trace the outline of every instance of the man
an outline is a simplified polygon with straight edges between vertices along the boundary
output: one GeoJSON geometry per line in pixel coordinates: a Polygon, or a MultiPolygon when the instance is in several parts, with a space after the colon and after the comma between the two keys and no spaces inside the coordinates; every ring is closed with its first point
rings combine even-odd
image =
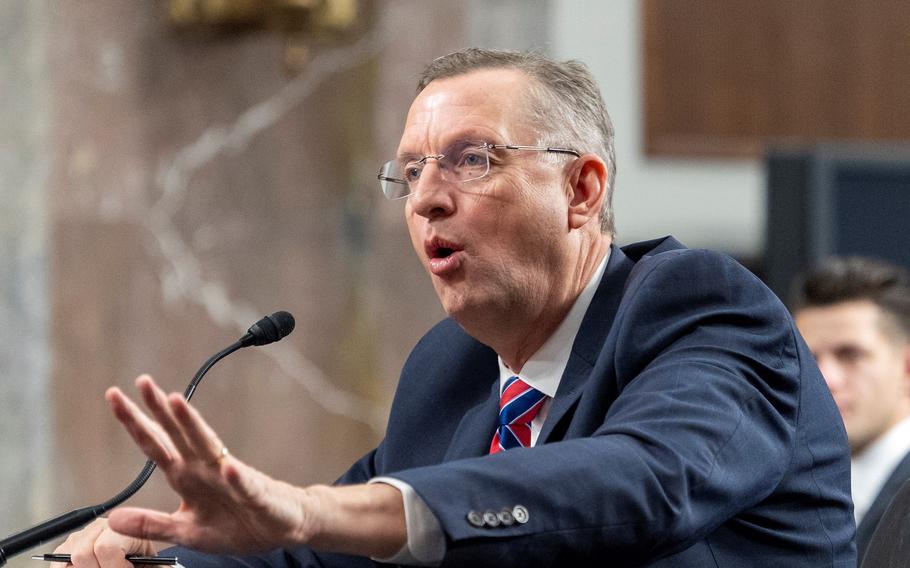
{"type": "Polygon", "coordinates": [[[150,552],[149,537],[199,550],[240,554],[280,548],[241,560],[177,549],[186,566],[373,566],[369,557],[395,563],[455,566],[728,566],[854,566],[847,440],[833,400],[783,306],[755,278],[731,260],[714,253],[688,250],[670,237],[621,248],[614,245],[610,195],[615,172],[612,127],[594,80],[580,63],[556,63],[540,56],[470,49],[435,60],[425,72],[408,115],[396,158],[381,169],[380,182],[387,197],[402,197],[412,243],[449,317],[420,340],[403,368],[384,441],[343,475],[335,487],[292,487],[273,480],[224,453],[218,437],[178,395],[165,396],[146,376],[137,381],[150,418],[115,388],[107,394],[113,409],[146,454],[155,459],[184,502],[175,514],[124,508],[72,538],[60,549],[73,551],[76,566],[121,566],[124,552],[150,552]]]}
{"type": "Polygon", "coordinates": [[[871,537],[889,503],[903,482],[910,477],[910,276],[904,269],[870,259],[852,257],[826,261],[810,273],[799,283],[793,308],[798,327],[815,357],[836,401],[846,427],[852,455],[852,491],[855,507],[858,558],[862,559],[871,537]]]}

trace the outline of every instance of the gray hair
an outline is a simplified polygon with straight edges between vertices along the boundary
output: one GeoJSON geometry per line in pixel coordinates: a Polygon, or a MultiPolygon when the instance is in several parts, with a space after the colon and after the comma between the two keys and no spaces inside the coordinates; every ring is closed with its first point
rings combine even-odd
{"type": "Polygon", "coordinates": [[[573,60],[558,62],[535,52],[521,52],[468,48],[435,59],[423,71],[419,77],[417,92],[421,92],[432,80],[465,74],[477,70],[495,68],[517,69],[536,81],[529,94],[533,124],[541,125],[545,131],[538,134],[543,138],[536,143],[548,146],[569,146],[578,151],[595,153],[603,159],[607,166],[606,194],[601,212],[600,228],[603,233],[613,235],[615,230],[612,200],[616,169],[613,126],[600,91],[591,73],[583,63],[573,60]]]}

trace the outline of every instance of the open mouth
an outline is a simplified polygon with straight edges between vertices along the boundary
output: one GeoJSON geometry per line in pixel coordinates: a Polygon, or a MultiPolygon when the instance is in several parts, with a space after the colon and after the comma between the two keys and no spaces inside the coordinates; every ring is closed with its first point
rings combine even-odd
{"type": "Polygon", "coordinates": [[[433,238],[426,246],[426,252],[429,259],[444,259],[449,257],[463,249],[457,244],[437,238],[433,238]]]}
{"type": "Polygon", "coordinates": [[[464,260],[464,255],[460,254],[463,250],[462,246],[455,243],[438,238],[434,238],[426,242],[425,249],[428,260],[428,268],[431,273],[438,277],[448,277],[457,273],[464,260]]]}

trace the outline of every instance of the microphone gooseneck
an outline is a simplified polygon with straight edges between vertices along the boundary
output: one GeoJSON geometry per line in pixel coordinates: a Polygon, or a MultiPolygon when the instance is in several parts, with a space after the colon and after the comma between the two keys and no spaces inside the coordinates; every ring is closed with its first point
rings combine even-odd
{"type": "MultiPolygon", "coordinates": [[[[0,566],[6,564],[7,559],[24,551],[79,528],[124,502],[132,496],[144,485],[156,468],[154,461],[148,460],[136,478],[122,491],[108,501],[95,506],[81,508],[56,517],[6,538],[0,542],[0,566]]],[[[184,392],[184,398],[189,401],[204,376],[212,366],[225,357],[242,348],[254,345],[259,346],[279,341],[291,333],[294,329],[295,321],[292,315],[285,311],[280,311],[260,319],[249,328],[246,334],[229,346],[210,357],[198,370],[184,392]]]]}

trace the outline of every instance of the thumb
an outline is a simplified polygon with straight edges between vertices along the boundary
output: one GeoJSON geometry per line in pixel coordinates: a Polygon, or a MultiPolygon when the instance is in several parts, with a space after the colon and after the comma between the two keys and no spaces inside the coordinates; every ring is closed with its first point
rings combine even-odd
{"type": "Polygon", "coordinates": [[[138,508],[121,508],[113,511],[109,516],[108,523],[111,529],[126,536],[147,540],[157,540],[167,542],[176,543],[175,537],[177,530],[177,524],[172,515],[158,511],[138,508]]]}
{"type": "Polygon", "coordinates": [[[125,556],[131,554],[149,555],[154,556],[156,552],[155,548],[151,542],[123,535],[109,529],[104,531],[99,535],[94,544],[94,554],[99,565],[106,567],[115,567],[132,568],[133,564],[125,560],[125,556]]]}

